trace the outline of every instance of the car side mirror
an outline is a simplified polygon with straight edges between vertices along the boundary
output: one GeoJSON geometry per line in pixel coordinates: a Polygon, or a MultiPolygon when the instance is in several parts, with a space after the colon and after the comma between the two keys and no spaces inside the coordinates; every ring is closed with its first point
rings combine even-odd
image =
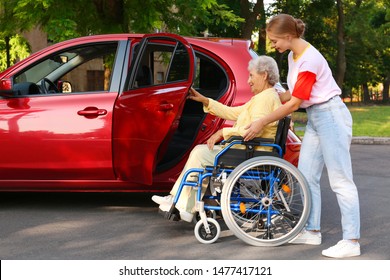
{"type": "Polygon", "coordinates": [[[0,80],[0,96],[5,97],[12,97],[13,95],[12,84],[12,80],[9,78],[5,78],[0,80]]]}
{"type": "Polygon", "coordinates": [[[72,84],[68,81],[58,81],[58,86],[57,86],[60,91],[60,92],[65,93],[69,93],[73,92],[72,89],[72,84]]]}

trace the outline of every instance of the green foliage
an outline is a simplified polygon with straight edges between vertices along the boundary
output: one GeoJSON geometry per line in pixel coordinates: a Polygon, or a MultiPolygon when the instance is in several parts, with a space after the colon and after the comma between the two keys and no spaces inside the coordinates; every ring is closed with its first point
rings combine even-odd
{"type": "Polygon", "coordinates": [[[128,18],[128,27],[129,31],[142,33],[158,31],[167,31],[177,33],[183,35],[199,35],[200,31],[205,31],[209,25],[215,25],[222,24],[228,27],[236,27],[242,20],[230,10],[228,6],[223,4],[219,4],[217,0],[198,0],[194,1],[182,0],[134,0],[132,1],[126,1],[125,6],[128,18]],[[149,8],[145,9],[145,5],[149,8]],[[198,29],[201,25],[202,29],[198,29]]]}
{"type": "MultiPolygon", "coordinates": [[[[172,32],[184,35],[201,35],[201,31],[205,31],[210,26],[222,25],[228,28],[237,28],[242,21],[226,4],[221,4],[216,0],[198,0],[194,1],[182,0],[113,0],[109,1],[103,0],[0,0],[0,38],[13,37],[38,25],[47,33],[48,40],[54,43],[72,38],[94,34],[133,32],[138,33],[147,33],[159,31],[172,32]],[[204,29],[199,29],[202,25],[204,29]]],[[[11,65],[17,60],[14,56],[21,58],[26,56],[25,42],[18,47],[11,43],[11,65]]],[[[1,59],[1,69],[6,68],[6,54],[1,59]]],[[[4,42],[0,47],[0,51],[6,53],[4,42]]]]}
{"type": "MultiPolygon", "coordinates": [[[[193,1],[183,0],[113,0],[109,1],[103,0],[0,0],[0,38],[13,37],[38,25],[47,33],[48,40],[54,43],[72,38],[94,34],[133,32],[138,33],[147,33],[159,31],[172,32],[184,35],[201,35],[201,31],[205,31],[209,25],[223,25],[228,28],[237,28],[242,19],[238,16],[225,4],[221,4],[216,0],[197,0],[193,1]],[[203,29],[198,28],[203,25],[203,29]]],[[[16,60],[15,55],[22,58],[26,56],[22,49],[26,50],[25,43],[17,47],[12,43],[10,52],[12,65],[16,60]]],[[[6,67],[6,55],[3,55],[1,68],[6,67]]],[[[0,47],[0,51],[6,53],[4,42],[0,47]]]]}
{"type": "Polygon", "coordinates": [[[243,20],[225,4],[221,4],[216,0],[197,0],[193,1],[183,0],[114,0],[110,1],[100,0],[0,0],[0,7],[3,7],[0,19],[1,30],[7,30],[11,32],[17,32],[29,29],[36,25],[41,25],[43,30],[47,32],[50,41],[56,42],[79,36],[95,34],[125,32],[146,33],[160,31],[169,31],[184,35],[193,35],[200,32],[198,28],[202,23],[204,27],[211,25],[223,25],[227,27],[237,28],[243,20]]]}
{"type": "MultiPolygon", "coordinates": [[[[383,36],[379,34],[379,30],[374,28],[371,24],[373,18],[377,16],[378,10],[376,5],[377,1],[364,1],[361,6],[357,6],[352,0],[346,7],[346,20],[349,24],[346,26],[347,48],[347,70],[346,77],[350,86],[364,84],[370,82],[374,84],[378,83],[381,79],[378,71],[378,67],[381,63],[380,58],[383,52],[382,48],[384,45],[383,36]]],[[[380,23],[376,24],[380,27],[380,23]]]]}
{"type": "MultiPolygon", "coordinates": [[[[30,55],[30,49],[28,44],[26,40],[21,36],[19,34],[9,38],[10,50],[10,61],[12,65],[20,59],[23,59],[30,55]]],[[[6,44],[5,39],[0,38],[0,71],[5,70],[7,67],[7,57],[5,45],[6,44]]]]}
{"type": "Polygon", "coordinates": [[[77,26],[77,23],[70,19],[61,20],[57,19],[54,19],[49,22],[51,23],[46,26],[45,31],[47,32],[49,40],[55,42],[57,42],[72,38],[73,38],[79,34],[76,30],[77,26]]]}
{"type": "Polygon", "coordinates": [[[240,1],[232,0],[221,0],[217,2],[221,4],[213,3],[206,6],[207,14],[203,13],[200,15],[199,20],[194,21],[195,35],[202,36],[207,35],[217,37],[232,37],[237,38],[241,37],[241,25],[244,21],[244,19],[240,17],[241,12],[241,8],[240,1]],[[203,34],[206,32],[208,34],[203,34]]]}

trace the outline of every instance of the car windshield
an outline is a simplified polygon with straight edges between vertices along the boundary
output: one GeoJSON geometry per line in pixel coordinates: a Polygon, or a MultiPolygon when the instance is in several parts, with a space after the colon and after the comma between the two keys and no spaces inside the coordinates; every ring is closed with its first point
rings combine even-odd
{"type": "Polygon", "coordinates": [[[74,52],[68,52],[51,57],[32,67],[28,70],[16,76],[14,82],[17,83],[25,82],[27,81],[36,83],[66,63],[67,63],[77,56],[78,54],[74,52]]]}

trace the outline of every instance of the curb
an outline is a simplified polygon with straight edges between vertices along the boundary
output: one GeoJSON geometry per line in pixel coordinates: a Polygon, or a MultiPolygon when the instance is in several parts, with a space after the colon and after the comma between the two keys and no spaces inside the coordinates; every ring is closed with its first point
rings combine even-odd
{"type": "Polygon", "coordinates": [[[390,145],[390,138],[384,137],[353,137],[352,142],[352,144],[363,144],[380,145],[390,145]]]}

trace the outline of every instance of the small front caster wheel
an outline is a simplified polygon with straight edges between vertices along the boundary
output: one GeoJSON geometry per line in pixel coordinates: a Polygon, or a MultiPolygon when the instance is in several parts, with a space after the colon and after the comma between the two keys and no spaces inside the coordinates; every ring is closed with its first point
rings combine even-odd
{"type": "Polygon", "coordinates": [[[209,244],[213,243],[219,238],[221,231],[220,225],[219,224],[215,219],[211,218],[207,218],[208,226],[209,224],[210,233],[207,233],[204,225],[202,221],[198,221],[196,225],[194,230],[195,236],[199,242],[205,244],[209,244]]]}
{"type": "MultiPolygon", "coordinates": [[[[217,214],[216,210],[206,210],[205,212],[207,217],[208,217],[212,218],[216,220],[217,218],[217,214]]],[[[193,222],[196,224],[197,222],[201,220],[201,218],[199,212],[197,212],[194,216],[193,222]]]]}

